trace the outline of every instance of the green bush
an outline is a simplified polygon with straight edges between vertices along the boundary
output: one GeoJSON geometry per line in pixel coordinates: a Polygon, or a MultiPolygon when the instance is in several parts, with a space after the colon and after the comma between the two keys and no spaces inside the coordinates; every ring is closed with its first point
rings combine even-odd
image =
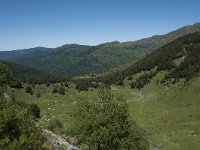
{"type": "Polygon", "coordinates": [[[69,85],[66,81],[64,85],[66,86],[64,87],[69,87],[69,85]]]}
{"type": "Polygon", "coordinates": [[[12,88],[23,88],[22,83],[20,81],[16,80],[15,81],[11,81],[10,86],[12,88]]]}
{"type": "Polygon", "coordinates": [[[30,113],[34,118],[35,119],[41,118],[40,117],[40,110],[38,106],[39,105],[34,104],[30,104],[28,108],[28,110],[30,113]]]}
{"type": "Polygon", "coordinates": [[[32,89],[30,86],[26,86],[25,88],[25,92],[28,93],[33,94],[33,90],[32,89]]]}
{"type": "Polygon", "coordinates": [[[41,130],[37,128],[31,114],[27,108],[26,105],[22,104],[18,104],[14,102],[6,102],[2,100],[0,100],[0,149],[5,150],[26,150],[30,149],[37,150],[44,150],[43,146],[44,140],[42,136],[41,130]]]}
{"type": "Polygon", "coordinates": [[[6,84],[9,84],[11,80],[12,79],[10,69],[9,71],[8,66],[1,61],[0,62],[0,86],[2,86],[6,84]]]}
{"type": "Polygon", "coordinates": [[[59,133],[61,132],[63,126],[61,122],[59,120],[55,119],[51,119],[46,125],[46,128],[54,132],[59,133]]]}
{"type": "Polygon", "coordinates": [[[58,93],[64,95],[65,93],[65,89],[63,87],[59,87],[58,89],[58,93]]]}
{"type": "Polygon", "coordinates": [[[39,97],[40,99],[41,95],[40,93],[36,93],[35,95],[38,99],[39,97]]]}
{"type": "Polygon", "coordinates": [[[128,106],[125,100],[121,98],[115,98],[111,95],[109,90],[104,88],[100,90],[100,95],[99,99],[95,100],[82,99],[82,98],[77,99],[76,109],[74,109],[72,114],[73,118],[73,124],[71,132],[74,136],[78,138],[80,145],[86,144],[89,147],[94,150],[104,149],[105,150],[128,149],[133,149],[144,150],[148,148],[148,144],[144,138],[145,132],[138,126],[133,122],[130,121],[128,114],[128,106]]]}
{"type": "Polygon", "coordinates": [[[58,93],[64,95],[65,94],[65,90],[64,87],[60,86],[61,87],[54,87],[52,93],[58,93]]]}
{"type": "Polygon", "coordinates": [[[54,87],[52,93],[58,93],[58,87],[54,87]]]}

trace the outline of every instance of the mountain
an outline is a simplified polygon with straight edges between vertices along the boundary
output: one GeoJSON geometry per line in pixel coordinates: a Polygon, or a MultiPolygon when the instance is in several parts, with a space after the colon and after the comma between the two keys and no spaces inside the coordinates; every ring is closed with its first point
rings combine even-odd
{"type": "Polygon", "coordinates": [[[200,33],[192,33],[194,34],[189,34],[179,38],[157,49],[152,53],[147,55],[146,57],[135,63],[120,69],[108,72],[107,74],[102,74],[97,76],[93,76],[85,78],[84,77],[80,78],[75,78],[75,81],[79,90],[86,90],[90,87],[99,86],[93,83],[98,83],[100,82],[109,85],[113,84],[122,85],[125,80],[131,81],[130,86],[133,88],[138,88],[138,89],[142,88],[149,83],[154,76],[163,71],[167,71],[164,77],[160,80],[158,82],[169,84],[173,84],[177,82],[182,79],[188,81],[200,73],[200,33]],[[142,72],[141,76],[137,76],[137,74],[142,72]]]}
{"type": "MultiPolygon", "coordinates": [[[[28,103],[37,103],[41,109],[42,114],[45,114],[45,118],[53,116],[63,123],[67,123],[69,128],[75,124],[74,130],[79,124],[73,122],[74,118],[71,114],[78,108],[81,108],[80,114],[86,115],[85,110],[89,113],[90,120],[94,120],[94,125],[91,130],[87,127],[91,127],[91,122],[84,127],[88,131],[96,130],[96,119],[102,120],[102,113],[99,113],[99,106],[103,103],[105,103],[105,107],[112,116],[116,116],[113,112],[115,107],[120,105],[124,107],[118,100],[127,102],[129,119],[132,121],[131,126],[136,133],[139,129],[134,127],[136,122],[145,132],[145,140],[147,140],[149,147],[148,149],[185,150],[191,149],[196,150],[200,150],[200,116],[199,118],[200,110],[200,91],[200,33],[192,33],[179,38],[155,50],[137,62],[106,73],[85,78],[75,78],[76,88],[73,83],[69,83],[69,87],[65,88],[65,95],[51,93],[61,84],[55,84],[50,86],[38,85],[33,90],[34,92],[38,92],[42,95],[37,100],[34,94],[32,95],[26,93],[21,89],[15,89],[15,100],[18,101],[28,103]],[[103,90],[103,86],[98,82],[102,82],[109,85],[110,89],[103,90]],[[109,97],[115,98],[112,105],[110,103],[111,99],[109,97]],[[100,116],[90,112],[98,112],[100,116]],[[112,109],[107,109],[108,104],[112,109]],[[80,92],[87,89],[89,87],[88,91],[80,92]],[[110,90],[112,95],[108,94],[110,90]],[[98,98],[100,95],[103,99],[98,98]],[[86,105],[88,109],[84,109],[86,105]],[[100,85],[101,88],[96,88],[100,85]],[[102,93],[104,92],[105,96],[102,93]]],[[[136,134],[129,139],[136,139],[138,142],[138,135],[143,134],[142,131],[140,134],[136,134]]],[[[55,127],[57,132],[62,127],[59,123],[55,127]]],[[[116,130],[116,122],[108,125],[114,125],[114,129],[111,133],[116,130]]],[[[69,130],[69,135],[75,135],[73,130],[69,130]]],[[[124,119],[123,115],[122,117],[118,117],[120,121],[124,119]]],[[[124,111],[116,111],[124,115],[124,111]]],[[[108,120],[113,120],[104,115],[108,120]]],[[[74,49],[80,46],[74,45],[74,49]]],[[[88,47],[85,47],[85,51],[87,51],[88,47]]],[[[45,125],[49,122],[44,121],[45,125]]],[[[86,119],[81,116],[80,119],[86,119]]],[[[108,122],[106,118],[105,120],[106,124],[108,122]]],[[[51,128],[52,132],[56,130],[51,128]]],[[[102,132],[98,133],[104,133],[104,128],[102,132]]],[[[131,149],[139,149],[135,147],[131,149]]],[[[106,110],[101,107],[101,110],[106,110]]],[[[78,116],[79,113],[74,113],[78,116]]],[[[97,126],[100,125],[98,121],[97,126]]]]}
{"type": "Polygon", "coordinates": [[[5,60],[15,59],[23,57],[35,56],[40,55],[44,53],[48,53],[51,49],[52,51],[52,48],[38,47],[34,47],[36,48],[23,49],[19,50],[5,51],[0,51],[0,59],[5,60]]]}
{"type": "Polygon", "coordinates": [[[0,58],[2,58],[13,62],[31,67],[45,72],[54,75],[59,76],[70,77],[103,72],[126,64],[131,62],[135,62],[139,60],[156,49],[178,38],[187,34],[196,32],[200,32],[200,23],[197,23],[193,25],[186,26],[177,30],[164,35],[158,35],[148,38],[142,39],[137,41],[123,42],[113,41],[115,42],[106,43],[95,46],[80,45],[74,44],[68,44],[54,49],[50,51],[42,51],[42,53],[36,53],[36,55],[29,53],[25,55],[21,55],[16,57],[9,57],[11,58],[6,57],[0,53],[0,58]]]}
{"type": "Polygon", "coordinates": [[[5,61],[2,63],[6,64],[14,77],[16,79],[26,83],[44,84],[50,83],[54,83],[64,81],[64,79],[56,77],[53,76],[43,72],[36,69],[31,68],[27,66],[25,66],[10,62],[5,62],[5,61]]]}

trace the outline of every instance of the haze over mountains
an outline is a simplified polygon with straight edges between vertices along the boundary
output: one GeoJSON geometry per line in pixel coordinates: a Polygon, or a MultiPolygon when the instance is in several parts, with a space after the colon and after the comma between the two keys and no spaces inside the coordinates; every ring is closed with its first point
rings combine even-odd
{"type": "Polygon", "coordinates": [[[47,73],[53,75],[63,77],[68,77],[84,75],[94,73],[98,73],[121,66],[128,63],[137,61],[154,50],[178,38],[187,34],[196,32],[200,32],[200,23],[197,23],[193,25],[186,26],[177,30],[164,35],[158,35],[148,38],[142,39],[137,41],[123,42],[121,43],[116,41],[114,42],[106,43],[95,46],[82,45],[74,44],[67,44],[57,48],[48,48],[40,47],[22,50],[8,51],[0,51],[0,59],[1,59],[30,67],[47,73]]]}

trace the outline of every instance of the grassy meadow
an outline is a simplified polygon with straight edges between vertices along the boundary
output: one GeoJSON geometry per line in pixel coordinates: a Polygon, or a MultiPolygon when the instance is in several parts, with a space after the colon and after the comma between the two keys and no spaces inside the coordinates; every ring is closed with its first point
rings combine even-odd
{"type": "MultiPolygon", "coordinates": [[[[199,150],[200,148],[200,85],[200,77],[197,77],[186,83],[182,80],[174,85],[169,85],[157,84],[157,80],[162,79],[166,72],[161,72],[151,79],[151,82],[142,89],[138,90],[132,89],[129,86],[130,80],[125,80],[124,86],[111,86],[111,91],[114,96],[121,96],[128,101],[130,113],[130,117],[146,130],[148,134],[147,137],[150,144],[150,149],[154,150],[156,145],[163,150],[170,150],[174,149],[179,150],[199,150]]],[[[65,95],[57,94],[52,93],[54,85],[47,86],[45,85],[34,85],[33,91],[41,94],[41,97],[37,98],[34,94],[32,95],[25,93],[24,89],[15,89],[14,92],[16,101],[24,101],[27,103],[34,103],[38,104],[41,110],[41,117],[48,113],[52,116],[61,121],[66,128],[70,123],[70,112],[73,111],[76,101],[76,97],[82,97],[90,99],[94,101],[98,95],[98,89],[90,89],[86,92],[79,92],[75,90],[75,85],[70,84],[70,86],[65,88],[65,95]]]]}

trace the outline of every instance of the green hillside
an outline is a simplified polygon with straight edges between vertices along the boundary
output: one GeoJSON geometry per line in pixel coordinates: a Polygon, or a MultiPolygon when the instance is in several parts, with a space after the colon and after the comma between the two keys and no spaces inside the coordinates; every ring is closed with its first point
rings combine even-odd
{"type": "MultiPolygon", "coordinates": [[[[25,55],[19,55],[21,56],[8,60],[24,65],[26,65],[53,75],[60,76],[70,77],[103,72],[117,67],[122,66],[130,62],[135,62],[139,60],[145,56],[145,55],[150,53],[154,50],[180,37],[189,33],[200,32],[200,24],[198,23],[193,25],[184,27],[177,30],[164,35],[158,35],[148,38],[143,39],[136,41],[125,42],[119,43],[121,42],[116,42],[106,43],[95,46],[88,46],[72,44],[62,46],[55,49],[51,51],[46,51],[41,54],[33,55],[32,53],[25,55]]],[[[1,59],[1,52],[0,57],[1,59]]]]}
{"type": "Polygon", "coordinates": [[[43,137],[42,134],[42,130],[36,126],[37,119],[40,117],[40,111],[37,105],[30,105],[23,103],[16,102],[11,90],[7,85],[9,85],[10,81],[13,80],[12,77],[11,72],[6,64],[1,61],[0,62],[0,136],[0,149],[5,150],[22,149],[20,150],[31,149],[39,149],[44,150],[46,149],[44,145],[46,141],[43,137]]]}
{"type": "MultiPolygon", "coordinates": [[[[89,101],[92,105],[87,109],[91,111],[92,106],[97,104],[100,96],[98,85],[101,85],[100,82],[107,84],[113,97],[124,98],[128,105],[128,109],[129,117],[144,130],[146,134],[145,138],[148,142],[150,150],[170,150],[174,149],[179,150],[186,150],[190,149],[195,150],[200,150],[200,119],[199,115],[200,111],[200,92],[199,94],[200,86],[200,61],[200,33],[194,33],[182,37],[156,50],[138,62],[123,69],[96,77],[90,78],[74,79],[75,83],[70,83],[66,86],[59,83],[50,86],[40,85],[32,86],[33,94],[26,93],[24,89],[14,89],[14,94],[16,101],[22,101],[29,104],[34,103],[40,105],[42,120],[47,116],[57,119],[63,124],[63,127],[56,128],[52,128],[54,132],[57,132],[70,141],[71,132],[69,130],[73,125],[74,118],[71,117],[71,113],[78,109],[76,103],[78,103],[80,99],[82,108],[89,101]],[[55,93],[55,89],[60,87],[64,88],[64,94],[55,93]],[[40,93],[40,97],[36,97],[36,93],[40,93]],[[118,82],[122,79],[122,83],[118,82]]],[[[135,128],[135,123],[132,122],[131,126],[135,128]]],[[[91,118],[90,120],[95,120],[97,119],[91,118]]]]}
{"type": "Polygon", "coordinates": [[[28,83],[40,84],[44,84],[60,82],[66,80],[66,79],[55,77],[46,73],[43,72],[36,69],[35,69],[25,66],[10,62],[5,62],[3,63],[7,64],[12,73],[12,76],[16,79],[23,82],[28,83]]]}
{"type": "Polygon", "coordinates": [[[53,50],[52,48],[38,47],[34,47],[36,48],[23,49],[19,50],[5,51],[0,51],[0,59],[3,60],[7,60],[14,59],[22,57],[26,57],[27,55],[27,57],[32,56],[42,55],[43,53],[47,53],[52,50],[53,50]]]}
{"type": "Polygon", "coordinates": [[[145,57],[139,61],[120,70],[112,71],[106,74],[103,74],[99,76],[87,78],[76,78],[75,81],[77,84],[77,88],[79,88],[87,90],[88,87],[94,87],[94,82],[101,82],[109,85],[114,84],[123,85],[123,80],[126,79],[132,80],[131,87],[135,88],[141,88],[145,85],[149,83],[151,78],[161,71],[166,70],[170,71],[163,79],[158,81],[163,83],[167,82],[168,83],[174,83],[178,81],[182,78],[186,78],[186,80],[189,80],[197,74],[199,73],[200,55],[199,51],[200,47],[200,33],[194,33],[182,37],[161,47],[145,57]],[[150,72],[140,76],[138,79],[133,80],[131,76],[142,71],[150,71],[150,72]]]}

